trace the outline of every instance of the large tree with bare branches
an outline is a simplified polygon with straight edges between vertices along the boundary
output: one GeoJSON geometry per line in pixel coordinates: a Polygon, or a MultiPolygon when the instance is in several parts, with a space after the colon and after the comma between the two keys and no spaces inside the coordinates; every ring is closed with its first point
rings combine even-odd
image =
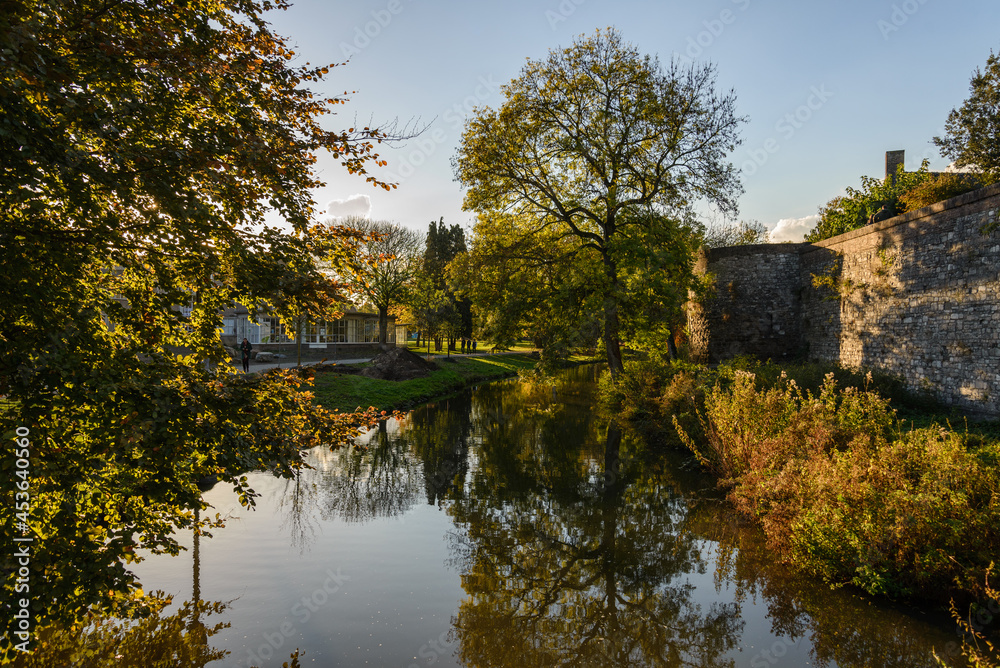
{"type": "Polygon", "coordinates": [[[351,282],[356,292],[376,309],[379,317],[379,341],[383,349],[388,349],[388,318],[390,308],[402,305],[411,288],[420,265],[424,241],[422,234],[396,223],[352,217],[344,221],[342,227],[361,232],[364,236],[357,246],[357,251],[351,263],[354,269],[351,282]]]}
{"type": "Polygon", "coordinates": [[[481,108],[468,120],[454,165],[457,178],[468,188],[464,207],[482,214],[501,214],[509,224],[500,232],[512,245],[538,235],[565,241],[569,249],[559,257],[565,262],[598,262],[602,283],[592,288],[599,293],[610,373],[616,376],[623,370],[619,343],[625,274],[631,252],[637,251],[635,240],[663,238],[655,228],[665,220],[675,224],[694,201],[703,198],[725,213],[734,213],[741,186],[727,155],[739,144],[738,129],[744,119],[736,114],[734,92],[718,93],[711,65],[683,67],[675,62],[664,68],[655,57],[641,54],[612,28],[577,40],[568,48],[553,51],[542,61],[528,61],[518,77],[502,88],[507,101],[498,109],[481,108]]]}

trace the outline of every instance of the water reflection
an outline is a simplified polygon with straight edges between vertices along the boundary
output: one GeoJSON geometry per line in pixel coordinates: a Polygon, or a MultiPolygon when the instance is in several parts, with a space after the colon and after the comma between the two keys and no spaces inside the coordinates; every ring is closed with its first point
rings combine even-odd
{"type": "Polygon", "coordinates": [[[202,668],[211,662],[224,659],[228,652],[211,647],[212,637],[229,624],[222,623],[204,624],[205,617],[223,614],[227,606],[221,603],[187,602],[169,614],[169,601],[164,598],[149,600],[144,615],[128,621],[99,617],[70,628],[52,627],[37,629],[32,653],[18,656],[11,664],[12,668],[51,668],[59,666],[72,666],[76,668],[103,668],[107,666],[177,666],[202,668]]]}
{"type": "Polygon", "coordinates": [[[277,507],[283,514],[283,527],[288,533],[293,544],[304,550],[316,536],[321,524],[334,518],[349,522],[363,523],[378,518],[400,516],[418,502],[424,480],[419,464],[410,452],[411,445],[384,422],[360,439],[357,446],[333,451],[318,448],[312,452],[310,462],[313,468],[301,470],[294,479],[285,481],[284,489],[277,497],[277,507]]]}
{"type": "MultiPolygon", "coordinates": [[[[759,597],[765,604],[773,634],[808,646],[811,659],[817,666],[907,668],[936,666],[932,653],[935,647],[940,655],[957,654],[958,637],[943,631],[950,625],[942,612],[925,613],[884,602],[875,602],[863,595],[842,591],[832,592],[828,587],[804,577],[791,575],[775,563],[756,529],[720,524],[717,512],[700,519],[704,534],[717,541],[720,549],[716,557],[716,577],[734,586],[741,596],[759,597]]],[[[779,644],[776,649],[781,652],[784,648],[779,644]]]]}
{"type": "Polygon", "coordinates": [[[712,479],[682,471],[680,454],[652,451],[640,437],[594,416],[586,371],[568,375],[553,388],[524,385],[482,388],[468,402],[468,422],[464,402],[414,418],[421,427],[400,432],[424,462],[428,477],[428,500],[445,498],[456,529],[450,534],[453,567],[459,569],[467,599],[461,602],[451,635],[463,665],[735,666],[742,647],[741,665],[793,665],[797,655],[821,666],[934,666],[931,650],[955,638],[914,620],[911,614],[792,576],[775,563],[754,528],[740,525],[716,493],[712,479]],[[745,637],[744,601],[751,600],[767,610],[772,635],[769,642],[745,637]],[[690,577],[712,570],[714,592],[697,592],[690,577]],[[476,444],[469,465],[469,440],[476,444]]]}
{"type": "Polygon", "coordinates": [[[641,446],[615,426],[593,420],[590,412],[577,410],[586,399],[579,384],[568,382],[554,388],[555,399],[543,388],[522,387],[506,392],[482,392],[476,395],[480,441],[477,462],[466,493],[448,509],[457,526],[452,535],[453,565],[460,569],[468,599],[461,603],[453,630],[463,664],[474,666],[508,665],[514,656],[520,666],[661,665],[734,666],[726,654],[739,644],[743,624],[738,603],[698,603],[684,575],[706,570],[702,540],[682,527],[688,503],[668,481],[644,475],[641,446]]]}
{"type": "Polygon", "coordinates": [[[320,449],[310,452],[311,469],[303,469],[294,479],[286,481],[275,503],[284,517],[283,527],[294,544],[306,549],[317,534],[321,524],[334,518],[349,522],[363,523],[379,518],[402,516],[425,496],[427,503],[433,505],[448,499],[461,498],[468,466],[470,439],[472,428],[472,401],[468,393],[436,404],[431,404],[413,413],[404,421],[386,421],[360,438],[354,447],[331,451],[320,449]]]}
{"type": "Polygon", "coordinates": [[[593,411],[593,368],[582,368],[563,374],[552,386],[499,382],[412,412],[403,423],[391,422],[369,433],[360,447],[338,451],[314,450],[309,455],[313,467],[293,481],[254,482],[269,487],[250,523],[271,512],[282,529],[231,537],[228,555],[217,542],[193,563],[214,563],[216,577],[206,580],[205,595],[246,607],[221,645],[240,658],[260,649],[303,596],[311,595],[332,563],[352,579],[308,620],[297,620],[289,644],[317,654],[320,665],[481,666],[702,666],[707,667],[818,666],[934,666],[930,649],[956,640],[945,624],[927,624],[923,616],[789,575],[772,557],[756,528],[740,523],[716,490],[714,480],[685,468],[686,455],[658,450],[593,411]],[[238,553],[249,576],[224,582],[238,553]],[[283,552],[290,540],[299,554],[283,552]]]}
{"type": "Polygon", "coordinates": [[[464,492],[464,483],[469,467],[469,450],[471,443],[473,402],[471,394],[465,393],[411,413],[406,421],[399,426],[401,439],[407,443],[411,451],[421,462],[426,502],[432,505],[440,503],[447,499],[463,498],[464,492]]]}

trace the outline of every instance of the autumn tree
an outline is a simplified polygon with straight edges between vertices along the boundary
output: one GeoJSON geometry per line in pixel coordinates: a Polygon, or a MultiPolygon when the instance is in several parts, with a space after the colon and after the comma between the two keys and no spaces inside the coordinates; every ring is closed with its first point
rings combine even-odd
{"type": "MultiPolygon", "coordinates": [[[[311,258],[315,153],[332,150],[346,169],[388,189],[366,169],[380,160],[375,146],[393,138],[375,127],[334,132],[323,127],[323,117],[345,98],[321,98],[309,90],[330,68],[292,65],[295,55],[265,21],[265,10],[287,7],[284,1],[222,0],[213,3],[84,0],[73,2],[11,0],[0,10],[0,304],[0,418],[5,440],[0,518],[3,536],[30,544],[31,627],[74,623],[89,611],[127,609],[138,584],[127,566],[138,550],[177,553],[176,528],[206,528],[194,513],[204,507],[196,482],[210,475],[232,485],[245,504],[254,501],[243,472],[265,468],[289,476],[301,465],[299,448],[348,440],[367,416],[336,415],[314,405],[305,373],[234,374],[220,338],[221,309],[241,303],[253,312],[283,303],[314,304],[332,289],[311,258]],[[272,210],[288,223],[290,233],[266,227],[272,210]]],[[[14,654],[17,571],[10,548],[3,558],[3,656],[14,654]]]]}
{"type": "Polygon", "coordinates": [[[741,191],[736,170],[726,157],[739,143],[737,131],[743,119],[735,114],[735,93],[717,93],[713,66],[671,64],[664,69],[656,58],[642,55],[611,28],[577,40],[568,48],[552,51],[544,61],[528,61],[518,77],[502,88],[507,101],[498,109],[479,108],[467,122],[454,165],[457,178],[468,188],[464,206],[480,214],[504,213],[520,227],[508,231],[513,244],[521,237],[545,233],[572,244],[574,252],[563,259],[568,263],[590,254],[599,261],[606,286],[602,300],[603,339],[612,376],[623,371],[620,348],[621,322],[622,254],[631,250],[619,241],[630,226],[650,228],[700,198],[729,214],[736,210],[735,198],[741,191]]]}
{"type": "Polygon", "coordinates": [[[943,156],[952,159],[958,167],[970,168],[986,185],[1000,180],[1000,56],[991,52],[984,69],[977,68],[970,81],[970,94],[961,107],[950,112],[947,118],[944,137],[934,137],[933,141],[939,148],[943,156]]]}
{"type": "Polygon", "coordinates": [[[423,247],[422,235],[401,225],[386,221],[374,221],[358,217],[349,217],[334,227],[360,233],[360,238],[355,247],[355,253],[351,261],[350,280],[354,290],[377,310],[379,318],[379,340],[385,349],[388,344],[388,317],[391,309],[404,303],[413,285],[420,263],[423,247]]]}

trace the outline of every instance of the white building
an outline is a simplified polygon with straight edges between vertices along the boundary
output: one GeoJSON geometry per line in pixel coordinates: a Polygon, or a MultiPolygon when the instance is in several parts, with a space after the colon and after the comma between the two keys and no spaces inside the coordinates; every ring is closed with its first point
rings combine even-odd
{"type": "MultiPolygon", "coordinates": [[[[304,348],[346,353],[352,349],[370,348],[379,342],[378,315],[349,309],[342,318],[335,320],[323,320],[307,323],[302,326],[301,341],[304,348]]],[[[286,323],[273,316],[259,315],[254,323],[245,307],[226,310],[223,314],[223,339],[227,344],[237,346],[245,337],[257,348],[277,351],[289,349],[297,344],[295,323],[286,323]]],[[[395,317],[390,315],[387,331],[389,343],[405,345],[407,334],[406,325],[396,325],[395,317]]]]}

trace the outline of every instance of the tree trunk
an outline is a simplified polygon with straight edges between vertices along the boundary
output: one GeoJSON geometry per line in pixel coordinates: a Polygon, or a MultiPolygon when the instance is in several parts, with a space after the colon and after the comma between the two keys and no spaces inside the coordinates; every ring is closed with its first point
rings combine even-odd
{"type": "Polygon", "coordinates": [[[679,358],[678,352],[674,340],[674,335],[672,330],[668,331],[667,344],[670,361],[671,359],[673,361],[679,358]]]}
{"type": "Polygon", "coordinates": [[[301,316],[297,321],[296,333],[297,353],[297,366],[301,367],[301,347],[302,325],[302,321],[301,316]]]}
{"type": "Polygon", "coordinates": [[[604,299],[604,325],[603,340],[606,347],[609,371],[613,379],[618,379],[624,371],[619,340],[619,332],[620,328],[619,319],[618,288],[617,268],[615,262],[605,253],[604,260],[605,273],[609,283],[609,290],[604,299]]]}
{"type": "Polygon", "coordinates": [[[379,337],[380,349],[384,351],[389,349],[388,332],[388,320],[387,307],[378,307],[379,325],[379,337]]]}
{"type": "Polygon", "coordinates": [[[605,300],[604,314],[605,318],[603,339],[607,353],[608,368],[613,379],[618,379],[624,370],[619,340],[619,327],[618,306],[615,300],[605,300]]]}

